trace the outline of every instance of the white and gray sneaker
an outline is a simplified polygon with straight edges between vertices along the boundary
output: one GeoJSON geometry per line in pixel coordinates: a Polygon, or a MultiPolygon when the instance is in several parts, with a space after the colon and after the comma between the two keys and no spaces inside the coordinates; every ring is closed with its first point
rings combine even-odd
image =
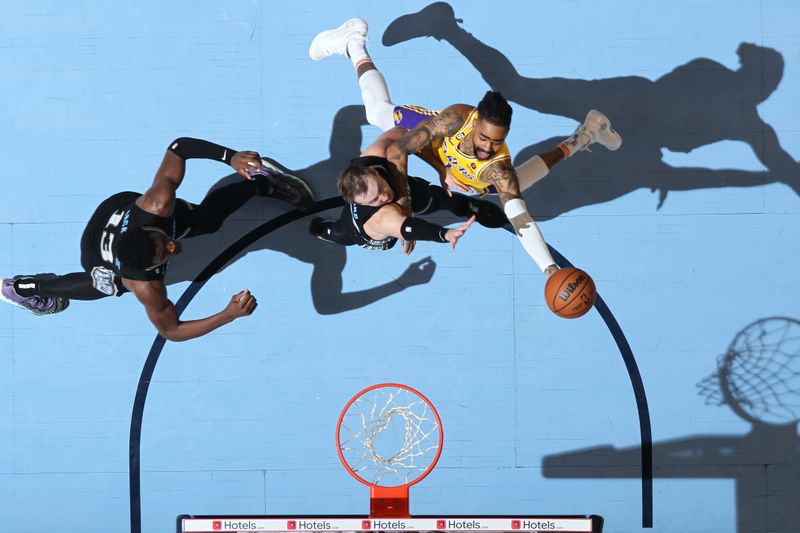
{"type": "Polygon", "coordinates": [[[360,18],[351,18],[337,28],[323,31],[316,35],[309,48],[309,55],[311,59],[317,61],[332,55],[347,55],[347,45],[352,39],[364,43],[367,39],[368,25],[366,21],[360,18]]]}
{"type": "Polygon", "coordinates": [[[622,141],[621,137],[611,126],[610,120],[602,113],[596,110],[591,110],[587,115],[585,121],[575,132],[571,137],[563,142],[561,146],[567,150],[569,156],[579,151],[585,150],[592,144],[597,143],[612,151],[618,150],[621,147],[622,141]]]}

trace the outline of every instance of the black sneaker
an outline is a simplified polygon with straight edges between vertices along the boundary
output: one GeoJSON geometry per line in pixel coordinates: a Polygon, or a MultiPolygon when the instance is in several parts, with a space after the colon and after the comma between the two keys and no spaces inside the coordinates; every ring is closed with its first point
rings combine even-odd
{"type": "Polygon", "coordinates": [[[284,167],[271,159],[263,158],[261,168],[246,171],[259,183],[259,195],[278,199],[288,203],[305,212],[312,210],[315,202],[312,190],[302,179],[292,174],[284,167]]]}
{"type": "Polygon", "coordinates": [[[332,238],[332,230],[333,222],[327,221],[320,217],[316,217],[311,220],[309,227],[309,231],[312,235],[321,240],[335,244],[339,244],[332,238]]]}

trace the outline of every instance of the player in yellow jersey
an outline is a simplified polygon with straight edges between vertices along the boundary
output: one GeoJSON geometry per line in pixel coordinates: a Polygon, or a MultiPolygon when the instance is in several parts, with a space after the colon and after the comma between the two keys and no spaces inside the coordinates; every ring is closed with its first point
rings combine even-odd
{"type": "Polygon", "coordinates": [[[589,112],[584,123],[568,138],[551,151],[536,156],[514,169],[505,139],[509,133],[512,109],[500,93],[488,91],[477,107],[461,104],[452,105],[441,111],[431,111],[415,106],[397,106],[391,102],[385,79],[376,68],[365,47],[368,25],[363,19],[355,18],[347,21],[337,28],[320,32],[311,43],[309,54],[312,59],[319,60],[332,55],[345,55],[350,59],[356,71],[368,121],[385,132],[397,126],[404,126],[408,132],[397,129],[399,139],[387,150],[387,157],[406,176],[408,154],[417,154],[436,169],[443,187],[482,193],[497,192],[505,212],[525,250],[548,276],[558,269],[537,226],[527,211],[521,192],[543,178],[555,164],[596,142],[612,151],[621,147],[621,138],[612,128],[607,117],[595,109],[589,112]]]}

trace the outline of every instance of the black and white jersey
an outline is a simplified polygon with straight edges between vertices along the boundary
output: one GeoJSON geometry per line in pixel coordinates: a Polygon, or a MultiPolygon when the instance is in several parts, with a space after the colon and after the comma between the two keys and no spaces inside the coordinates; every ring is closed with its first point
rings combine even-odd
{"type": "Polygon", "coordinates": [[[383,206],[377,207],[354,204],[348,204],[348,208],[350,215],[350,222],[354,230],[353,237],[355,237],[356,244],[366,249],[380,251],[387,250],[393,247],[396,243],[398,239],[391,236],[381,240],[372,239],[367,233],[364,228],[364,224],[383,206]]]}
{"type": "MultiPolygon", "coordinates": [[[[348,206],[352,225],[355,230],[355,235],[358,245],[366,249],[375,250],[387,250],[393,247],[398,239],[392,236],[381,240],[372,239],[364,229],[364,224],[381,208],[356,204],[349,204],[348,206]]],[[[396,198],[410,195],[406,186],[406,191],[398,190],[397,180],[392,179],[391,170],[394,166],[386,158],[375,156],[367,156],[353,159],[350,164],[364,166],[376,170],[379,175],[384,178],[392,189],[396,198]]]]}
{"type": "Polygon", "coordinates": [[[161,217],[145,211],[135,205],[135,201],[140,197],[142,193],[132,192],[122,192],[112,196],[101,203],[91,217],[83,234],[81,244],[82,253],[81,258],[82,265],[87,271],[91,272],[95,282],[95,288],[106,294],[118,294],[125,291],[120,278],[125,278],[144,281],[163,280],[166,274],[167,263],[148,270],[133,270],[125,267],[117,257],[119,236],[129,230],[138,227],[147,226],[156,227],[162,230],[172,239],[177,239],[175,217],[161,217]]]}

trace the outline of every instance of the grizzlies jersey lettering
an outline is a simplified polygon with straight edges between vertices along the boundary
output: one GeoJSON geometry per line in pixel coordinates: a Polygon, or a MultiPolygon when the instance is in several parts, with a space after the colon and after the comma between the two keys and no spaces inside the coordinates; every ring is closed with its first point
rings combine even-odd
{"type": "Polygon", "coordinates": [[[381,207],[368,206],[356,204],[349,204],[349,208],[352,222],[357,240],[356,244],[361,247],[369,250],[378,251],[388,250],[394,246],[398,239],[390,236],[380,240],[372,239],[364,229],[364,225],[381,207]]]}
{"type": "Polygon", "coordinates": [[[495,162],[510,159],[509,150],[505,142],[493,157],[485,160],[481,160],[474,156],[469,156],[459,149],[459,143],[471,133],[478,115],[476,108],[470,114],[457,132],[451,136],[435,140],[431,145],[451,174],[460,182],[472,188],[479,193],[487,193],[492,185],[480,178],[487,167],[495,162]]]}
{"type": "Polygon", "coordinates": [[[118,295],[126,290],[122,284],[121,277],[141,281],[163,280],[166,274],[166,263],[150,270],[131,270],[122,265],[117,257],[118,236],[135,227],[150,226],[161,228],[171,239],[176,239],[176,225],[174,217],[163,218],[147,212],[135,205],[135,201],[142,195],[136,192],[122,192],[111,197],[100,204],[89,221],[82,237],[82,267],[91,273],[96,288],[105,294],[118,295]]]}

